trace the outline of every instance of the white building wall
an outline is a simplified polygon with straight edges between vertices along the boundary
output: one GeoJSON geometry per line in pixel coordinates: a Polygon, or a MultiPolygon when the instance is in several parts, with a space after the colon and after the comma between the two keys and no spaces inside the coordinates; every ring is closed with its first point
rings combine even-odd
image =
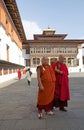
{"type": "MultiPolygon", "coordinates": [[[[82,54],[84,57],[84,48],[82,48],[82,54]]],[[[82,44],[82,47],[84,47],[84,44],[82,44]]]]}
{"type": "Polygon", "coordinates": [[[1,25],[0,26],[0,59],[5,60],[6,60],[6,52],[5,49],[6,51],[5,40],[5,31],[1,25]]]}
{"type": "MultiPolygon", "coordinates": [[[[2,25],[0,25],[0,60],[8,61],[7,60],[7,50],[6,52],[7,48],[7,44],[9,47],[9,62],[15,63],[21,65],[25,65],[24,62],[24,58],[22,54],[22,50],[19,48],[18,47],[16,43],[11,40],[11,36],[10,35],[6,35],[5,29],[4,29],[2,25]]],[[[0,83],[7,81],[16,77],[17,77],[17,73],[10,73],[12,74],[3,75],[3,72],[1,76],[0,74],[0,83]]]]}
{"type": "Polygon", "coordinates": [[[84,57],[84,47],[82,50],[82,54],[84,57]]]}
{"type": "MultiPolygon", "coordinates": [[[[83,46],[82,51],[82,55],[84,58],[84,44],[82,44],[82,48],[83,46]]],[[[84,69],[84,63],[83,65],[83,71],[84,69]]]]}
{"type": "Polygon", "coordinates": [[[22,50],[19,49],[16,43],[12,41],[10,35],[6,35],[5,30],[0,24],[0,40],[1,38],[0,43],[0,59],[3,60],[7,60],[7,56],[6,52],[7,54],[6,50],[7,44],[9,47],[9,62],[16,63],[17,64],[24,65],[24,59],[22,55],[22,50]]]}
{"type": "Polygon", "coordinates": [[[24,49],[23,48],[22,52],[24,59],[30,59],[30,55],[28,54],[26,54],[26,50],[24,49]]]}
{"type": "Polygon", "coordinates": [[[82,54],[82,49],[78,49],[78,53],[77,57],[79,60],[79,67],[82,68],[83,67],[82,54]]]}
{"type": "Polygon", "coordinates": [[[26,65],[26,60],[24,59],[30,59],[30,55],[28,54],[26,54],[26,50],[24,48],[22,51],[22,56],[24,60],[23,59],[25,67],[26,65]]]}

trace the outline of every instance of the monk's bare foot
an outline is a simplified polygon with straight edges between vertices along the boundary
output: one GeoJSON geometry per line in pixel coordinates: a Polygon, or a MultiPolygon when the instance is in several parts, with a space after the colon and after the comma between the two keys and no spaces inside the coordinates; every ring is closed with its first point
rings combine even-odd
{"type": "Polygon", "coordinates": [[[55,114],[51,111],[47,112],[47,115],[53,115],[55,114]]]}
{"type": "Polygon", "coordinates": [[[63,108],[59,108],[60,111],[68,112],[67,111],[63,106],[63,108]]]}
{"type": "Polygon", "coordinates": [[[42,113],[38,113],[38,118],[41,119],[42,117],[42,113]]]}

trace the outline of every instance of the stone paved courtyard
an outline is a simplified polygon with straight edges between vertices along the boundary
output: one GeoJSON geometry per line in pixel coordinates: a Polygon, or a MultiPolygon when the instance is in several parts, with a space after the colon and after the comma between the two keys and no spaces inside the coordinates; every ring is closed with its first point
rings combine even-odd
{"type": "Polygon", "coordinates": [[[37,116],[36,102],[37,94],[37,81],[35,77],[36,76],[33,76],[31,84],[31,86],[28,86],[25,78],[21,79],[19,82],[17,78],[16,78],[10,81],[0,84],[0,130],[84,130],[84,73],[72,73],[71,75],[70,73],[69,79],[70,89],[71,99],[68,103],[68,112],[61,112],[57,109],[54,110],[55,115],[51,116],[46,115],[43,111],[43,119],[39,120],[37,116]]]}

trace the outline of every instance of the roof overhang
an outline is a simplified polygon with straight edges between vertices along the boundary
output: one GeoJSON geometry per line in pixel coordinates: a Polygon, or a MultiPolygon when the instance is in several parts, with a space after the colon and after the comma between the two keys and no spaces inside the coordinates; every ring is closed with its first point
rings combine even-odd
{"type": "Polygon", "coordinates": [[[31,43],[35,44],[33,43],[71,43],[75,44],[73,43],[82,44],[84,43],[84,40],[27,40],[23,42],[23,45],[27,44],[26,45],[31,43]]]}
{"type": "Polygon", "coordinates": [[[0,68],[7,67],[11,68],[13,65],[13,69],[14,67],[17,68],[24,68],[25,66],[17,64],[10,62],[2,60],[0,60],[0,68]]]}
{"type": "Polygon", "coordinates": [[[12,19],[15,26],[22,41],[26,40],[26,38],[23,27],[20,16],[19,11],[17,5],[16,0],[3,0],[5,4],[12,19]]]}

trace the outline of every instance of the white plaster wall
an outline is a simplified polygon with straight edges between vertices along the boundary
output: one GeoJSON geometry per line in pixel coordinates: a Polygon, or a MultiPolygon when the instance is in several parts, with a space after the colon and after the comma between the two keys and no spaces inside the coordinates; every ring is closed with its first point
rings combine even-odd
{"type": "Polygon", "coordinates": [[[9,60],[10,62],[22,65],[24,65],[24,59],[22,55],[22,50],[19,49],[16,43],[12,41],[10,35],[6,35],[4,28],[0,25],[0,40],[1,38],[0,45],[0,59],[5,60],[7,60],[6,47],[7,44],[9,47],[9,60]]]}
{"type": "Polygon", "coordinates": [[[5,49],[6,51],[5,40],[5,31],[1,25],[0,26],[0,40],[1,38],[0,43],[0,59],[5,60],[6,60],[6,53],[5,49]]]}
{"type": "MultiPolygon", "coordinates": [[[[84,57],[84,48],[82,48],[82,54],[84,57]]],[[[84,44],[82,44],[82,47],[84,47],[84,44]]]]}
{"type": "MultiPolygon", "coordinates": [[[[7,61],[6,47],[8,47],[6,45],[10,46],[9,47],[9,62],[16,63],[17,64],[24,65],[24,59],[22,55],[22,50],[19,49],[15,42],[12,41],[10,35],[6,35],[5,30],[2,26],[1,24],[0,26],[0,59],[3,60],[7,61]]],[[[11,73],[13,74],[1,75],[0,76],[0,83],[7,81],[16,77],[17,77],[17,73],[11,73]]]]}
{"type": "Polygon", "coordinates": [[[82,50],[82,56],[84,56],[84,47],[82,50]]]}
{"type": "Polygon", "coordinates": [[[17,73],[12,74],[4,75],[0,76],[0,84],[9,80],[14,79],[12,78],[17,78],[17,73]]]}
{"type": "Polygon", "coordinates": [[[26,59],[30,59],[30,55],[28,54],[26,54],[26,50],[24,49],[22,50],[22,54],[25,60],[26,59]]]}
{"type": "Polygon", "coordinates": [[[78,53],[77,57],[79,60],[79,66],[82,67],[83,67],[82,54],[82,49],[78,49],[78,53]]]}
{"type": "Polygon", "coordinates": [[[26,63],[25,59],[30,59],[30,55],[28,54],[26,54],[26,50],[24,49],[22,49],[22,55],[24,64],[26,67],[26,63]]]}

